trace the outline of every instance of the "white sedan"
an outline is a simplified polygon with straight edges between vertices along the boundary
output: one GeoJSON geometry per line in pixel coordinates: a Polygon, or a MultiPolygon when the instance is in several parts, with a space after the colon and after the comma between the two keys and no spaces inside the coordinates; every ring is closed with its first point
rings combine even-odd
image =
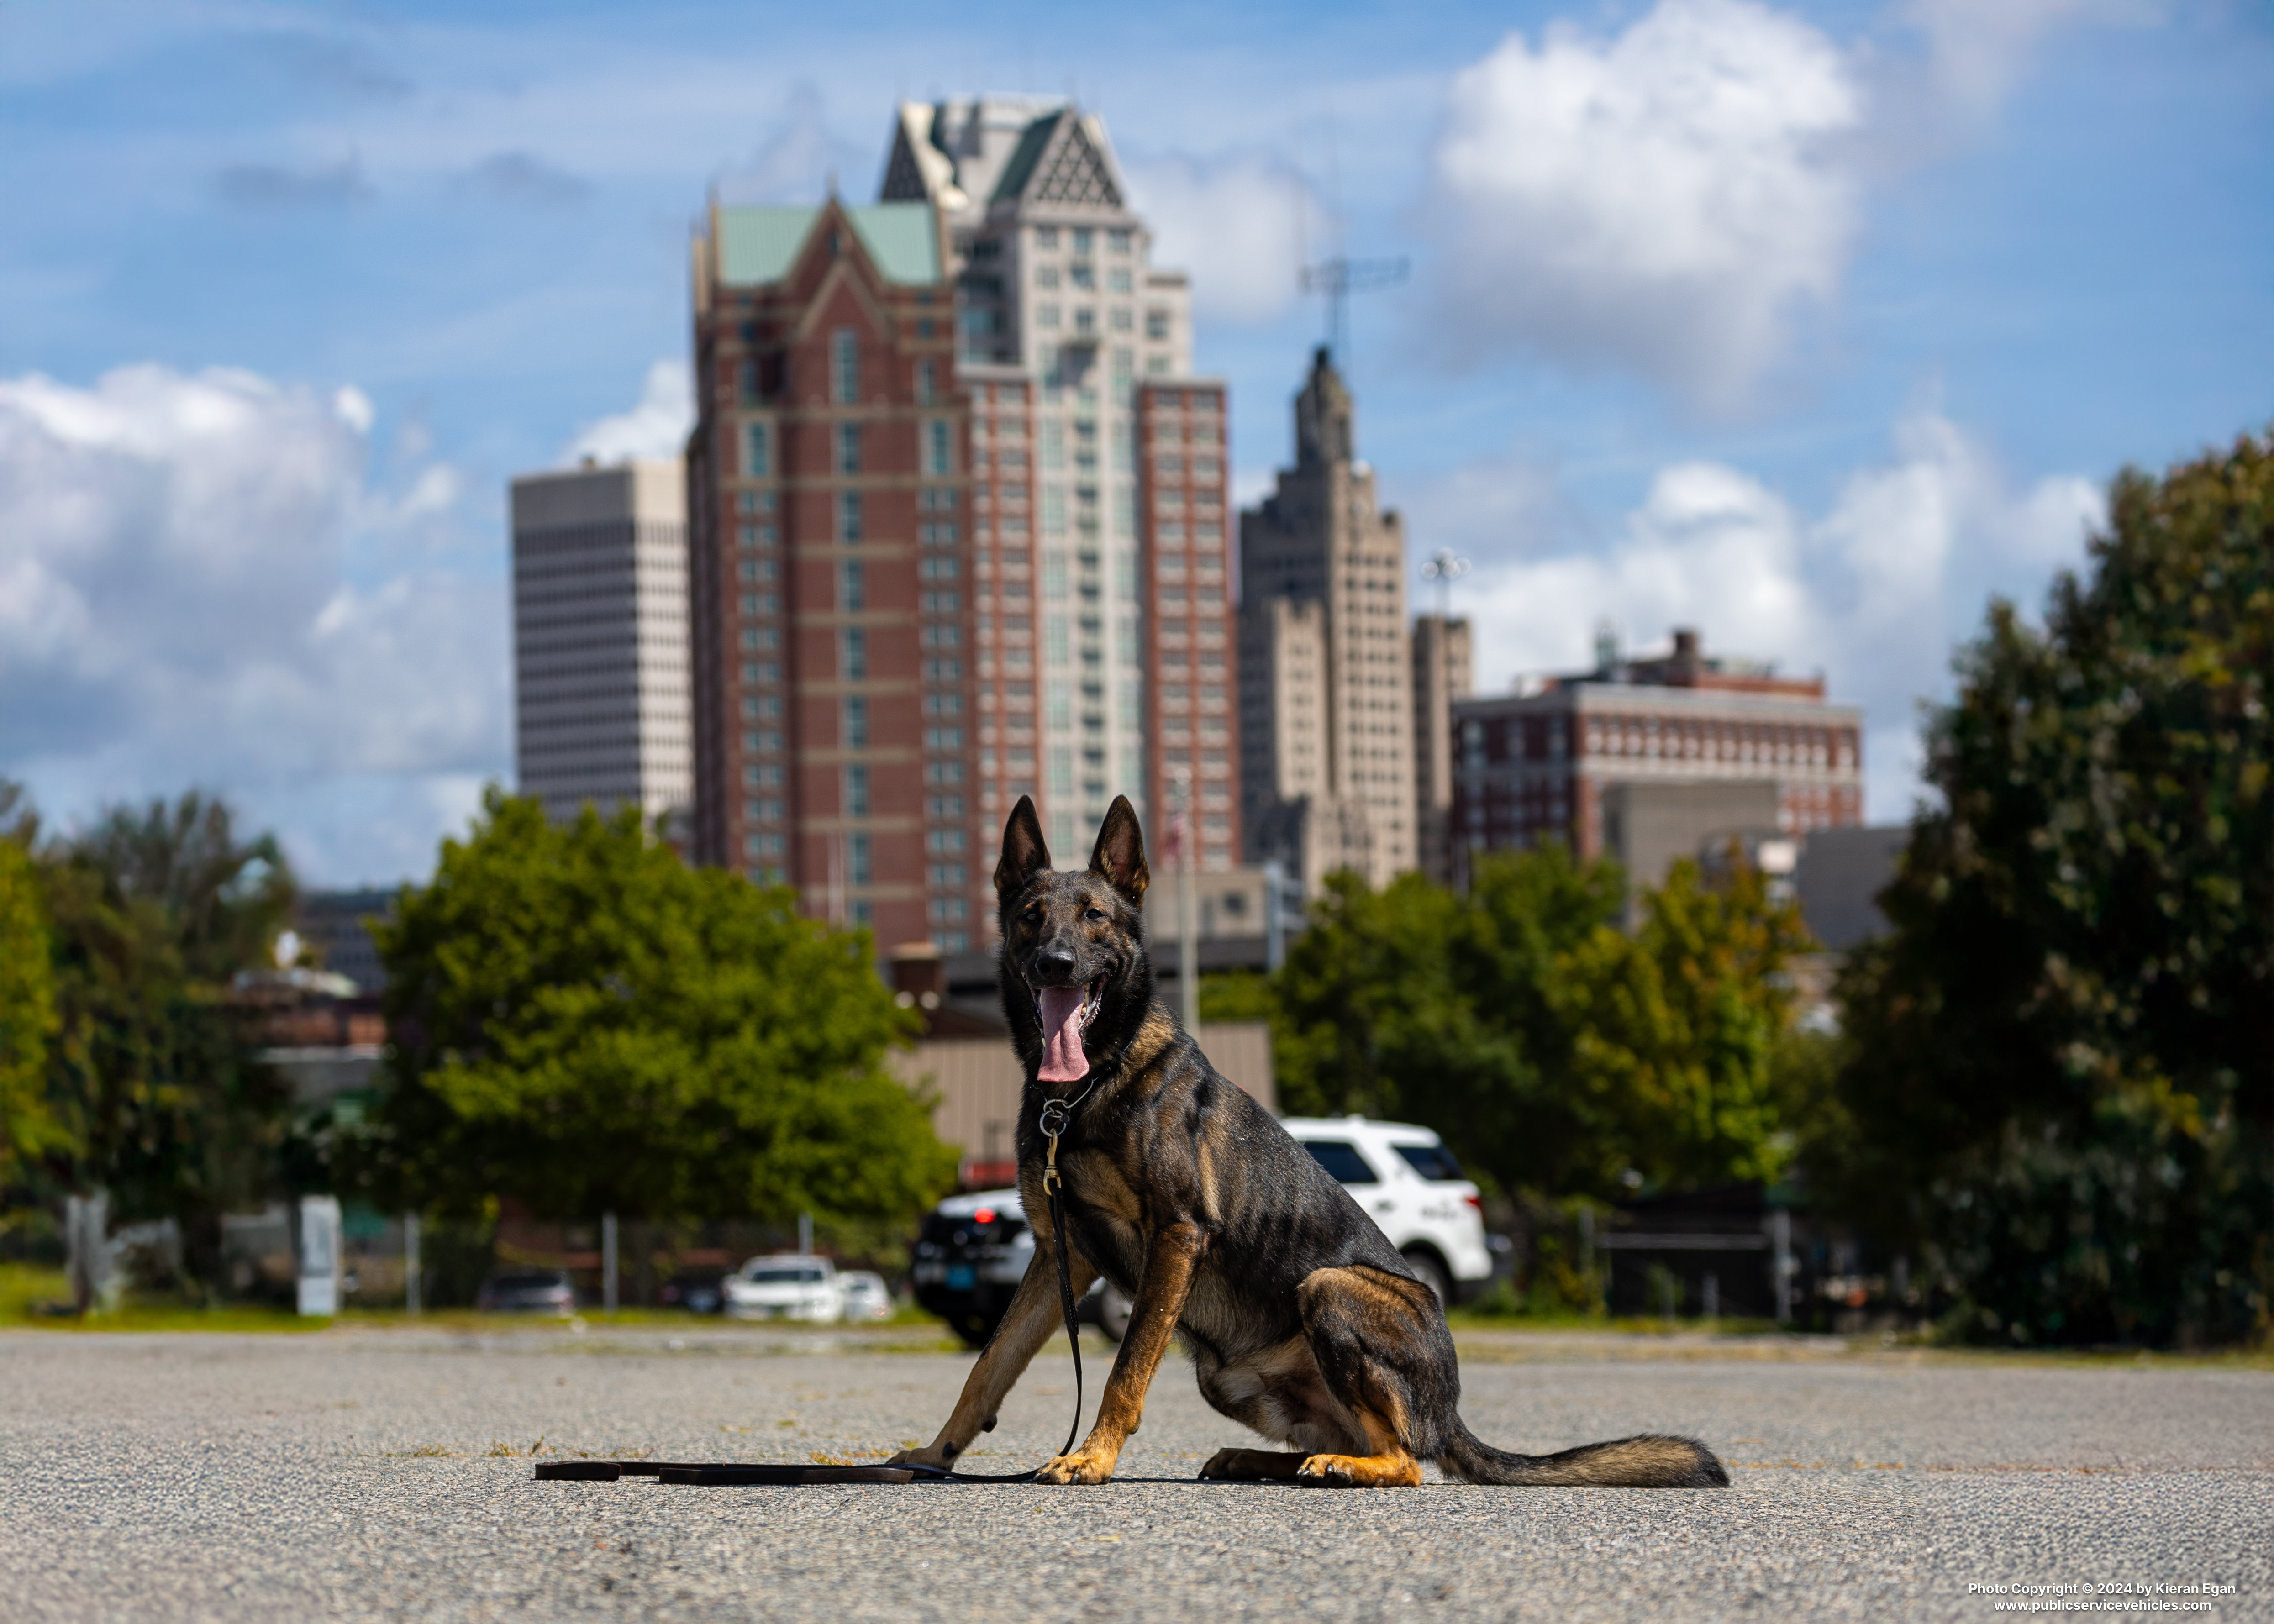
{"type": "Polygon", "coordinates": [[[752,1258],[722,1282],[722,1312],[730,1317],[746,1319],[785,1319],[817,1323],[833,1323],[844,1317],[844,1294],[833,1265],[826,1259],[807,1255],[787,1254],[752,1258]]]}

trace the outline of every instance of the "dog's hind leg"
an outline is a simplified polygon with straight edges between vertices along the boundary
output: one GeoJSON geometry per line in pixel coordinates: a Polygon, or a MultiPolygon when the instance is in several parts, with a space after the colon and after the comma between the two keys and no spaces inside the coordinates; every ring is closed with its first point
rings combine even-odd
{"type": "Polygon", "coordinates": [[[1457,1401],[1457,1365],[1444,1320],[1427,1287],[1378,1267],[1357,1265],[1315,1271],[1299,1288],[1298,1299],[1308,1345],[1327,1387],[1363,1431],[1365,1453],[1317,1453],[1305,1460],[1296,1474],[1303,1481],[1352,1486],[1412,1486],[1421,1483],[1420,1462],[1437,1454],[1438,1413],[1457,1401]]]}
{"type": "Polygon", "coordinates": [[[1422,1481],[1420,1464],[1400,1437],[1401,1428],[1368,1409],[1359,1408],[1357,1414],[1367,1432],[1369,1453],[1364,1455],[1319,1454],[1305,1458],[1295,1475],[1298,1480],[1333,1486],[1418,1486],[1422,1481]]]}

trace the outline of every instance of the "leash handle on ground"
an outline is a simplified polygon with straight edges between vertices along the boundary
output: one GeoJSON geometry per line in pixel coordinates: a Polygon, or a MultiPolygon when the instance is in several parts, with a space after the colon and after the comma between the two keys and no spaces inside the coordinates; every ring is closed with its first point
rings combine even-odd
{"type": "MultiPolygon", "coordinates": [[[[703,1484],[831,1482],[891,1480],[1011,1484],[1035,1482],[1042,1468],[1011,1474],[968,1474],[944,1468],[910,1463],[892,1468],[799,1467],[772,1465],[637,1463],[586,1461],[540,1463],[534,1474],[538,1480],[614,1480],[622,1475],[655,1475],[661,1482],[703,1484]]],[[[1057,1163],[1058,1139],[1069,1124],[1072,1112],[1091,1092],[1088,1088],[1071,1103],[1054,1099],[1044,1103],[1040,1124],[1048,1139],[1044,1185],[1052,1232],[1054,1259],[1063,1319],[1076,1375],[1076,1402],[1061,1455],[1072,1453],[1078,1436],[1083,1405],[1083,1375],[1075,1302],[1071,1285],[1061,1175],[1057,1163]]]]}

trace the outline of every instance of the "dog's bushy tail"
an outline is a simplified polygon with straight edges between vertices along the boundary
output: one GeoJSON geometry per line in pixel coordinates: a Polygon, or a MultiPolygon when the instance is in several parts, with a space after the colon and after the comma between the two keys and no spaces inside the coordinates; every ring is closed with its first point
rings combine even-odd
{"type": "Polygon", "coordinates": [[[1669,1435],[1646,1434],[1579,1446],[1544,1456],[1529,1456],[1500,1450],[1480,1440],[1458,1425],[1451,1447],[1438,1462],[1449,1475],[1476,1485],[1553,1486],[1726,1487],[1730,1480],[1720,1460],[1698,1440],[1669,1435]]]}

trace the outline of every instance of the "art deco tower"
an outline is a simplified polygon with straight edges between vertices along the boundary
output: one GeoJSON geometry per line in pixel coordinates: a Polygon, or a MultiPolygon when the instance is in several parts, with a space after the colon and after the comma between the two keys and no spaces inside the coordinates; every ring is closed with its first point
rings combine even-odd
{"type": "Polygon", "coordinates": [[[1314,893],[1324,875],[1347,866],[1377,886],[1418,862],[1412,668],[1404,598],[1404,538],[1400,515],[1378,508],[1374,470],[1356,458],[1353,404],[1346,387],[1322,348],[1295,403],[1296,458],[1261,507],[1241,514],[1242,603],[1239,618],[1243,810],[1251,861],[1279,860],[1314,893]]]}

